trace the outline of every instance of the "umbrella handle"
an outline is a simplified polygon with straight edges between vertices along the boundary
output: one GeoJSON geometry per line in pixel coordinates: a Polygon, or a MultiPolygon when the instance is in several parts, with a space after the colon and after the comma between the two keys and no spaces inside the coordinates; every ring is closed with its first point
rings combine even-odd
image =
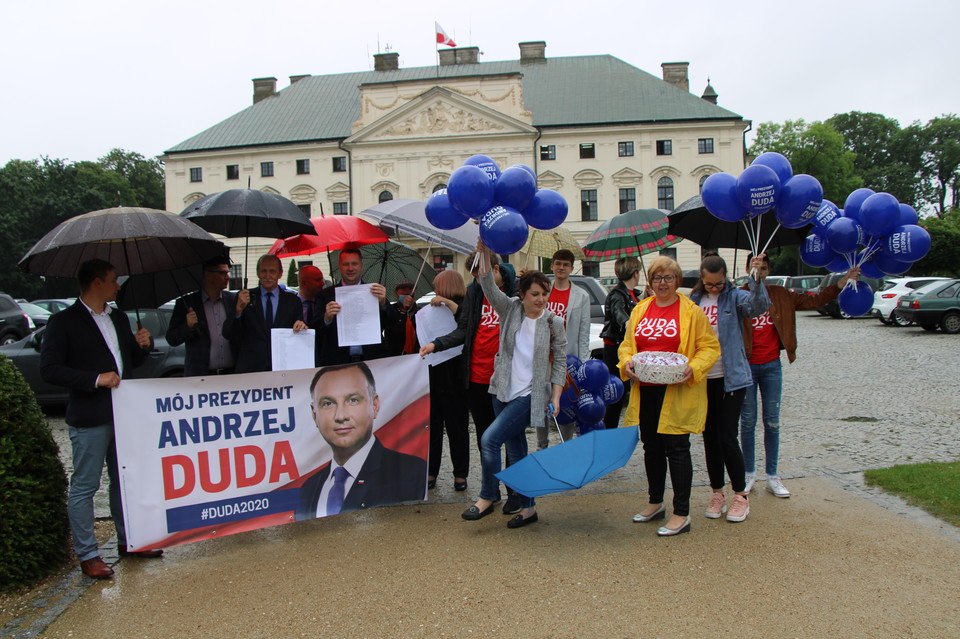
{"type": "Polygon", "coordinates": [[[553,420],[554,423],[560,438],[561,443],[564,443],[564,438],[558,422],[553,414],[554,410],[553,402],[549,403],[547,408],[549,417],[553,420]]]}

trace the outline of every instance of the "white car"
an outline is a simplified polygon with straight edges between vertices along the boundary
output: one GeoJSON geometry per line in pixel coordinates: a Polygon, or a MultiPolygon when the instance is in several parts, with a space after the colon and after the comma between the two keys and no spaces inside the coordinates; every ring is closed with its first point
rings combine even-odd
{"type": "Polygon", "coordinates": [[[875,292],[873,306],[870,313],[877,317],[884,325],[909,326],[911,322],[899,316],[894,312],[902,296],[911,293],[916,289],[932,282],[949,279],[941,277],[906,277],[887,280],[885,284],[875,292]]]}

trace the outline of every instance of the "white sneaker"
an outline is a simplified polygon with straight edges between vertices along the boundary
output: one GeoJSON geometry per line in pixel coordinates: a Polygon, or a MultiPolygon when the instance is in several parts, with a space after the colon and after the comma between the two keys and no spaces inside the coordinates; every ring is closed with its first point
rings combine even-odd
{"type": "Polygon", "coordinates": [[[756,473],[746,473],[745,476],[745,486],[744,491],[748,493],[752,492],[756,479],[756,473]]]}
{"type": "Polygon", "coordinates": [[[766,486],[767,491],[780,498],[789,498],[791,494],[788,489],[787,490],[778,476],[768,476],[766,486]]]}

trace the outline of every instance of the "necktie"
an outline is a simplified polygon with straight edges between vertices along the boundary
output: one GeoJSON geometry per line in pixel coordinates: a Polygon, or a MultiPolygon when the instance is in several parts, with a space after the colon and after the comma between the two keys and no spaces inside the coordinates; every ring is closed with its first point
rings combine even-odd
{"type": "Polygon", "coordinates": [[[266,292],[266,298],[267,296],[265,307],[265,320],[268,327],[272,327],[273,325],[274,313],[273,309],[272,296],[273,296],[272,292],[266,292]]]}
{"type": "Polygon", "coordinates": [[[311,319],[312,313],[313,304],[313,300],[302,300],[302,310],[303,320],[305,323],[309,323],[311,319]]]}
{"type": "Polygon", "coordinates": [[[350,476],[348,471],[342,467],[337,467],[334,471],[334,483],[328,495],[326,510],[327,515],[339,514],[345,497],[345,485],[346,479],[350,476]]]}

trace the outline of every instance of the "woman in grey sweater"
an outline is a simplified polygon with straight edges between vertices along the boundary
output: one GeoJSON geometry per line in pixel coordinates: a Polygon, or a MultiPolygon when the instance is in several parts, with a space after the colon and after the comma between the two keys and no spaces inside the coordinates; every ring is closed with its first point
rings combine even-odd
{"type": "MultiPolygon", "coordinates": [[[[465,520],[477,520],[491,513],[499,493],[498,479],[494,476],[501,470],[501,448],[506,444],[508,457],[513,463],[527,455],[526,428],[531,424],[541,424],[545,410],[557,414],[566,372],[566,338],[563,322],[546,308],[550,287],[549,280],[540,271],[531,271],[521,277],[518,285],[519,297],[509,297],[496,286],[491,270],[489,252],[481,243],[477,243],[480,254],[480,283],[485,295],[501,318],[500,341],[490,385],[496,418],[483,434],[481,441],[482,484],[479,500],[461,515],[465,520]]],[[[508,522],[508,528],[517,528],[538,521],[533,498],[518,494],[522,511],[508,522]]]]}

